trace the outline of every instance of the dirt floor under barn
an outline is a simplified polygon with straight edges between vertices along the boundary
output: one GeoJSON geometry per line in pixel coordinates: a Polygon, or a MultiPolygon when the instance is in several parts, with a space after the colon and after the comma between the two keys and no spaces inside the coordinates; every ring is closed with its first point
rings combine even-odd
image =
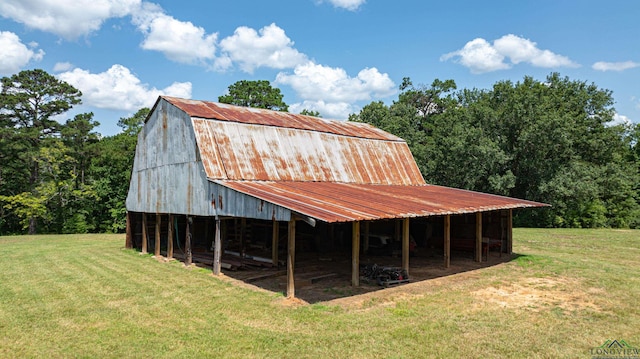
{"type": "MultiPolygon", "coordinates": [[[[481,263],[474,261],[472,252],[452,252],[451,265],[445,269],[442,254],[423,252],[410,258],[409,275],[409,283],[380,286],[377,281],[368,279],[361,274],[359,287],[351,286],[351,255],[339,252],[319,254],[315,253],[300,253],[296,255],[295,272],[295,295],[298,300],[311,304],[320,302],[335,301],[343,305],[360,300],[362,294],[375,295],[384,295],[385,291],[411,284],[460,273],[470,272],[478,269],[496,265],[510,261],[515,256],[495,251],[486,255],[481,263]]],[[[235,269],[222,269],[224,277],[238,285],[257,290],[264,290],[275,293],[285,293],[287,278],[286,267],[281,260],[281,265],[277,267],[263,267],[247,264],[235,269]]],[[[388,267],[401,267],[401,260],[400,256],[375,256],[361,255],[360,262],[361,269],[370,264],[388,267]]],[[[204,268],[211,268],[212,253],[204,252],[193,253],[194,264],[204,268]]]]}

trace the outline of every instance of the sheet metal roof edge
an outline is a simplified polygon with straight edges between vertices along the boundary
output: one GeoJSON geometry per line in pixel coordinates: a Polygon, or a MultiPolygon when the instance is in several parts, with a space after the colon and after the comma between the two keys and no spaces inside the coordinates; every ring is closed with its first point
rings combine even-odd
{"type": "Polygon", "coordinates": [[[461,191],[473,194],[478,194],[492,196],[498,198],[502,198],[508,200],[513,200],[527,202],[531,204],[531,206],[524,207],[522,208],[537,207],[551,207],[551,205],[549,204],[512,197],[476,191],[445,186],[430,184],[426,184],[425,186],[437,187],[447,189],[452,189],[457,191],[461,191]]]}
{"type": "MultiPolygon", "coordinates": [[[[396,185],[370,184],[370,186],[393,187],[434,187],[443,188],[449,190],[461,191],[473,194],[477,194],[499,198],[505,200],[524,202],[497,206],[493,205],[481,206],[470,208],[463,208],[453,211],[446,211],[434,212],[428,215],[424,215],[424,213],[401,213],[391,216],[356,216],[348,217],[337,214],[333,214],[337,217],[342,217],[344,220],[328,220],[325,218],[318,218],[317,215],[306,213],[298,208],[288,208],[280,204],[271,202],[268,198],[263,198],[256,194],[244,192],[226,184],[227,183],[260,183],[264,184],[275,183],[285,183],[294,181],[251,181],[223,180],[209,179],[209,181],[249,196],[272,203],[272,204],[284,207],[293,212],[296,212],[312,218],[330,223],[349,222],[363,220],[392,219],[413,218],[448,215],[464,214],[491,211],[505,209],[547,207],[552,205],[543,203],[504,196],[468,190],[436,185],[427,184],[423,185],[396,185]]],[[[346,185],[352,185],[354,184],[343,183],[346,185]]],[[[329,214],[332,211],[326,210],[329,214]]],[[[308,184],[313,182],[304,182],[308,184]]]]}
{"type": "Polygon", "coordinates": [[[321,128],[306,128],[303,126],[279,126],[274,124],[262,123],[253,123],[257,125],[278,127],[312,131],[326,133],[331,133],[346,136],[382,140],[394,142],[407,142],[402,138],[366,123],[355,122],[321,118],[298,114],[288,113],[280,113],[277,111],[224,104],[211,101],[187,99],[162,95],[159,97],[149,113],[154,111],[161,99],[180,109],[193,118],[210,119],[233,122],[246,123],[244,122],[221,117],[225,117],[221,115],[206,117],[190,113],[179,105],[181,103],[191,102],[204,104],[213,112],[209,105],[224,106],[232,109],[235,108],[239,111],[250,111],[257,115],[262,112],[273,115],[290,117],[294,120],[298,118],[313,121],[317,121],[332,124],[339,128],[352,127],[360,132],[359,136],[352,134],[347,134],[346,132],[337,129],[333,131],[321,128]]]}

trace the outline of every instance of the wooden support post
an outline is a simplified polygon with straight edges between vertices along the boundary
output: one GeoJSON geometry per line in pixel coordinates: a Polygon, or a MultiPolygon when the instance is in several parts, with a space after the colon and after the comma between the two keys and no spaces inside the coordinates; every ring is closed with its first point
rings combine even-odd
{"type": "Polygon", "coordinates": [[[294,298],[295,296],[294,266],[295,260],[295,220],[292,216],[288,224],[288,234],[287,269],[287,281],[286,298],[294,298]]]}
{"type": "Polygon", "coordinates": [[[363,252],[366,253],[368,252],[369,248],[370,227],[370,221],[365,221],[364,224],[364,235],[363,252]]]}
{"type": "Polygon", "coordinates": [[[279,222],[274,219],[272,221],[272,264],[277,267],[278,265],[278,254],[279,240],[279,222]]]}
{"type": "Polygon", "coordinates": [[[146,213],[142,213],[142,244],[141,253],[146,254],[147,252],[147,218],[146,213]]]}
{"type": "MultiPolygon", "coordinates": [[[[482,262],[482,212],[477,212],[476,215],[476,247],[475,245],[476,262],[482,262]]],[[[488,245],[490,243],[487,243],[487,247],[488,245]]]]}
{"type": "Polygon", "coordinates": [[[161,216],[160,214],[156,214],[155,229],[155,237],[154,254],[156,257],[160,257],[160,249],[161,245],[160,236],[161,216]]]}
{"type": "Polygon", "coordinates": [[[450,266],[450,227],[451,227],[450,222],[450,215],[445,215],[444,220],[444,264],[445,268],[449,268],[450,266]]]}
{"type": "Polygon", "coordinates": [[[192,218],[193,217],[187,216],[186,228],[185,233],[185,249],[186,253],[185,258],[185,265],[189,267],[192,263],[192,253],[191,242],[192,236],[191,232],[192,218]]]}
{"type": "MultiPolygon", "coordinates": [[[[512,224],[513,216],[513,210],[509,208],[508,212],[507,227],[507,237],[506,252],[510,255],[512,254],[513,238],[513,222],[512,224]]],[[[502,247],[501,250],[502,252],[502,247]]]]}
{"type": "Polygon", "coordinates": [[[245,250],[245,245],[246,225],[246,218],[241,218],[240,221],[240,254],[241,262],[244,257],[246,249],[245,250]]]}
{"type": "Polygon", "coordinates": [[[354,221],[352,227],[352,286],[356,287],[359,286],[359,258],[360,236],[360,221],[354,221]]]}
{"type": "Polygon", "coordinates": [[[214,250],[213,271],[214,275],[220,275],[221,269],[221,240],[220,236],[221,226],[220,219],[216,217],[215,222],[215,229],[214,246],[214,250]]]}
{"type": "Polygon", "coordinates": [[[131,213],[127,211],[126,216],[126,231],[125,244],[125,248],[130,249],[132,248],[132,230],[131,217],[131,213]]]}
{"type": "Polygon", "coordinates": [[[409,249],[410,245],[410,222],[409,218],[404,218],[402,224],[402,267],[409,275],[409,257],[410,253],[409,249]]]}
{"type": "Polygon", "coordinates": [[[173,257],[173,251],[174,231],[174,227],[173,229],[174,222],[174,218],[172,214],[170,214],[168,220],[168,225],[167,227],[168,231],[167,240],[167,259],[172,259],[173,257]]]}

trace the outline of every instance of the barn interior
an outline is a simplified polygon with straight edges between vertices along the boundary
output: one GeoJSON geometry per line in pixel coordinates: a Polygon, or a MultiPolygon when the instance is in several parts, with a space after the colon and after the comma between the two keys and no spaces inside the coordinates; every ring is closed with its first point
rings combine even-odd
{"type": "MultiPolygon", "coordinates": [[[[409,220],[409,267],[401,280],[389,280],[384,283],[370,275],[372,268],[387,268],[400,270],[402,266],[402,219],[384,219],[360,222],[359,283],[353,286],[353,222],[335,223],[315,222],[313,226],[301,220],[295,222],[295,279],[296,297],[309,302],[322,301],[374,291],[385,288],[457,273],[500,263],[511,259],[510,210],[496,210],[481,213],[450,215],[450,262],[447,266],[445,232],[445,216],[416,217],[409,220]],[[478,228],[482,233],[481,252],[477,253],[478,228]]],[[[284,292],[287,288],[288,222],[241,218],[220,218],[221,268],[224,275],[274,292],[284,292]]],[[[212,268],[214,260],[214,238],[216,222],[213,217],[134,213],[129,214],[132,247],[143,252],[153,253],[159,258],[180,260],[190,265],[212,268]]]]}

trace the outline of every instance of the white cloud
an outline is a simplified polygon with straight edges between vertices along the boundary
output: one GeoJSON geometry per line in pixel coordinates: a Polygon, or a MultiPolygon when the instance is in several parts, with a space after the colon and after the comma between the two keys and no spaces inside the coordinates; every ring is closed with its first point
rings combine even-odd
{"type": "Polygon", "coordinates": [[[0,15],[26,25],[31,28],[53,33],[71,41],[83,35],[87,35],[94,31],[98,30],[106,19],[114,17],[122,17],[129,14],[136,8],[140,6],[141,0],[1,0],[0,5],[0,15]]]}
{"type": "Polygon", "coordinates": [[[55,64],[53,70],[55,72],[62,72],[70,70],[74,67],[72,63],[66,62],[59,62],[55,64]]]}
{"type": "Polygon", "coordinates": [[[161,90],[142,83],[129,69],[121,65],[115,64],[105,72],[94,74],[82,69],[77,68],[57,75],[59,79],[67,82],[83,92],[83,104],[105,109],[134,111],[144,107],[151,107],[159,95],[166,95],[187,98],[191,98],[192,84],[188,82],[181,83],[177,82],[161,90]]]}
{"type": "Polygon", "coordinates": [[[464,66],[470,68],[472,73],[482,73],[505,69],[509,69],[510,65],[504,63],[504,55],[501,54],[485,40],[481,38],[477,38],[465,44],[465,45],[462,49],[443,55],[439,60],[444,61],[458,57],[458,62],[464,66]]]}
{"type": "Polygon", "coordinates": [[[355,102],[360,101],[368,101],[374,98],[383,98],[396,93],[396,86],[386,73],[382,74],[375,68],[366,68],[360,71],[356,77],[350,77],[344,69],[319,65],[310,61],[295,68],[293,74],[282,72],[277,75],[274,83],[292,86],[291,87],[304,102],[292,104],[289,109],[293,112],[299,112],[303,109],[319,111],[325,118],[347,119],[348,115],[359,110],[355,102]]]}
{"type": "MultiPolygon", "coordinates": [[[[343,8],[347,10],[352,11],[358,10],[360,6],[364,4],[367,0],[327,0],[325,1],[330,3],[335,7],[339,8],[343,8]]],[[[322,3],[324,1],[320,0],[318,2],[318,3],[322,3]]]]}
{"type": "Polygon", "coordinates": [[[622,71],[630,69],[637,67],[640,67],[640,63],[631,61],[627,61],[623,62],[597,62],[592,65],[593,70],[606,71],[622,71]]]}
{"type": "Polygon", "coordinates": [[[182,63],[193,64],[203,64],[214,59],[216,49],[217,33],[210,34],[206,34],[204,28],[196,26],[190,22],[180,21],[168,15],[164,14],[163,10],[157,5],[149,3],[144,3],[140,10],[135,13],[133,17],[133,22],[145,36],[145,38],[141,45],[142,49],[158,51],[164,54],[170,60],[182,63]]]}
{"type": "Polygon", "coordinates": [[[302,99],[317,101],[322,100],[330,103],[339,102],[345,102],[349,103],[364,100],[369,100],[373,97],[386,97],[395,93],[395,85],[386,73],[382,74],[375,68],[367,68],[360,71],[356,77],[349,77],[344,69],[319,65],[312,62],[307,63],[296,67],[293,74],[281,72],[276,77],[275,83],[290,85],[302,99]]]}
{"type": "Polygon", "coordinates": [[[289,106],[289,111],[293,113],[299,113],[304,109],[314,111],[318,111],[323,117],[328,119],[347,120],[350,113],[357,113],[360,109],[358,106],[344,102],[337,102],[327,103],[321,100],[317,101],[308,101],[308,100],[301,103],[295,103],[289,106]]]}
{"type": "Polygon", "coordinates": [[[536,67],[550,68],[563,67],[578,67],[579,65],[569,59],[568,57],[556,54],[548,50],[543,50],[538,48],[536,43],[530,40],[512,34],[508,34],[494,41],[493,45],[484,39],[478,38],[468,42],[462,49],[441,56],[440,60],[443,61],[453,59],[471,70],[472,73],[482,73],[511,68],[513,64],[518,64],[522,62],[528,63],[536,67]],[[508,59],[511,62],[504,62],[508,59]]]}
{"type": "Polygon", "coordinates": [[[28,46],[23,44],[18,36],[12,32],[4,31],[0,31],[0,53],[0,74],[13,74],[18,72],[31,61],[40,61],[43,57],[45,53],[42,49],[35,49],[39,44],[31,42],[28,46]]]}
{"type": "MultiPolygon", "coordinates": [[[[258,67],[268,67],[278,69],[292,68],[307,61],[307,57],[293,48],[294,42],[286,35],[284,30],[273,23],[260,29],[258,32],[254,29],[242,26],[237,28],[232,36],[230,36],[220,41],[220,48],[224,52],[223,59],[228,64],[232,61],[238,63],[241,69],[246,72],[251,73],[258,67]]],[[[218,65],[225,65],[222,61],[218,65]]]]}
{"type": "Polygon", "coordinates": [[[615,113],[612,120],[605,124],[608,126],[623,125],[631,125],[634,123],[627,116],[621,115],[617,113],[615,113]]]}

